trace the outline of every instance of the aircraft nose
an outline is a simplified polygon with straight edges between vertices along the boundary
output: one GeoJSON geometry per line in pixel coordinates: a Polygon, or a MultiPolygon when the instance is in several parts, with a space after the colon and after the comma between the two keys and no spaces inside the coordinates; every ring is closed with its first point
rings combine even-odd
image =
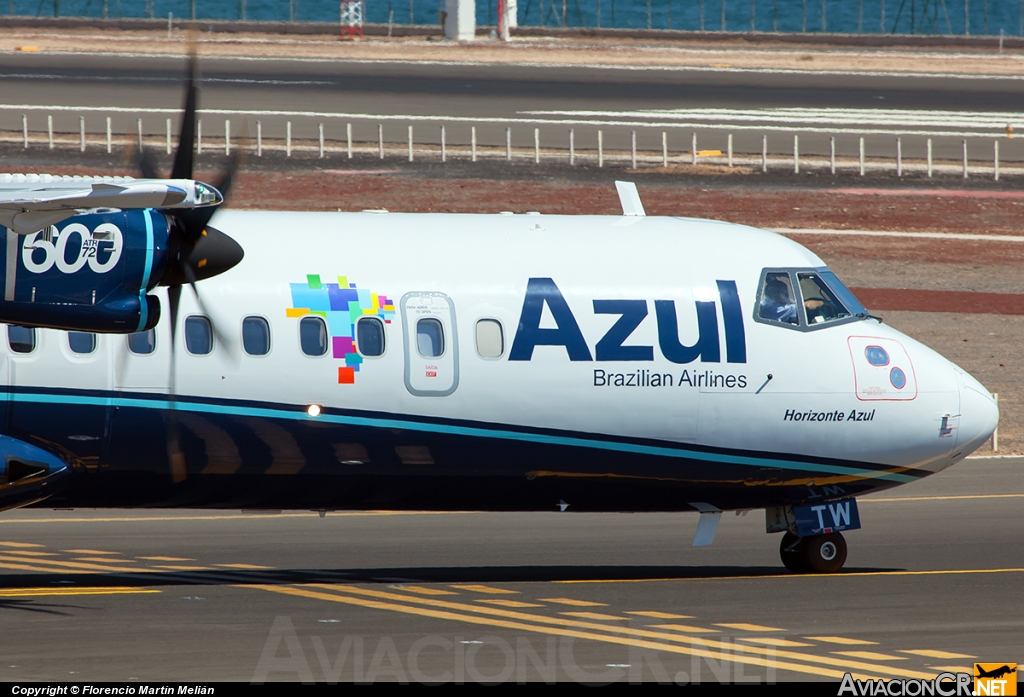
{"type": "Polygon", "coordinates": [[[998,424],[999,418],[999,410],[995,401],[987,390],[976,380],[965,373],[959,373],[960,408],[961,414],[959,425],[957,459],[965,457],[990,439],[998,424]]]}

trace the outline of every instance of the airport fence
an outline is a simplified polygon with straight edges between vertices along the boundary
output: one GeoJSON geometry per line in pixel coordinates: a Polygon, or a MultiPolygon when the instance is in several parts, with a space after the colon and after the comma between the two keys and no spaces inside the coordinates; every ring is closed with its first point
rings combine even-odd
{"type": "MultiPolygon", "coordinates": [[[[515,165],[615,168],[634,170],[712,168],[706,172],[821,173],[836,175],[946,176],[999,178],[1024,174],[1024,148],[1008,126],[1005,134],[969,137],[911,134],[905,136],[874,133],[829,135],[821,130],[759,133],[756,124],[736,133],[719,128],[703,129],[621,126],[601,123],[520,120],[513,124],[497,119],[419,117],[371,115],[321,115],[320,121],[308,114],[223,112],[213,117],[207,112],[198,120],[197,154],[229,156],[241,148],[252,158],[298,158],[340,161],[375,160],[445,163],[504,162],[515,165]]],[[[127,155],[141,147],[169,155],[177,148],[177,124],[171,110],[150,109],[140,116],[122,108],[20,113],[20,128],[11,128],[18,116],[8,107],[0,107],[0,144],[29,151],[40,150],[127,155]]]]}
{"type": "MultiPolygon", "coordinates": [[[[613,29],[656,29],[713,32],[939,35],[958,36],[1024,36],[1024,0],[510,0],[515,23],[522,27],[613,29]]],[[[311,23],[339,23],[339,0],[88,0],[8,0],[8,16],[176,19],[182,20],[311,23]]],[[[437,26],[445,5],[444,0],[365,0],[365,21],[376,24],[416,26],[437,26]]],[[[498,0],[476,0],[477,24],[492,27],[497,23],[498,0]]]]}

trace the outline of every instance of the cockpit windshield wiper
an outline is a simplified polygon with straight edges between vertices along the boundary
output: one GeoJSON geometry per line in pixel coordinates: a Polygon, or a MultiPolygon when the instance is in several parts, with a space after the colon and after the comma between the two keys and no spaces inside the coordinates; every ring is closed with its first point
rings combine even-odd
{"type": "Polygon", "coordinates": [[[866,312],[861,312],[854,316],[860,319],[872,319],[877,320],[880,324],[885,322],[882,318],[871,314],[866,312]]]}

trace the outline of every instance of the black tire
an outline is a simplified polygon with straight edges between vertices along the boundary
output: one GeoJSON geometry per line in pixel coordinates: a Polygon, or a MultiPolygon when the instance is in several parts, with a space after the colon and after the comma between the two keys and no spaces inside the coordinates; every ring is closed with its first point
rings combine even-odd
{"type": "Polygon", "coordinates": [[[809,536],[800,540],[800,544],[803,568],[807,569],[804,573],[836,573],[843,567],[847,557],[847,546],[844,538],[839,532],[829,534],[809,536]]]}
{"type": "Polygon", "coordinates": [[[800,574],[808,572],[805,566],[803,544],[803,539],[787,531],[784,535],[780,544],[780,557],[785,567],[792,573],[800,574]]]}

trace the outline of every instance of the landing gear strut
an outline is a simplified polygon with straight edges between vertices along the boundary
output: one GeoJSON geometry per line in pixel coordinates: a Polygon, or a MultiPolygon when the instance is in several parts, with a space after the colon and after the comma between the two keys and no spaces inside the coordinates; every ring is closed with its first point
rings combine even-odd
{"type": "Polygon", "coordinates": [[[780,547],[780,556],[785,567],[792,572],[801,574],[816,573],[835,573],[841,569],[847,558],[847,545],[842,535],[838,532],[804,537],[799,537],[790,532],[785,532],[780,547]]]}

